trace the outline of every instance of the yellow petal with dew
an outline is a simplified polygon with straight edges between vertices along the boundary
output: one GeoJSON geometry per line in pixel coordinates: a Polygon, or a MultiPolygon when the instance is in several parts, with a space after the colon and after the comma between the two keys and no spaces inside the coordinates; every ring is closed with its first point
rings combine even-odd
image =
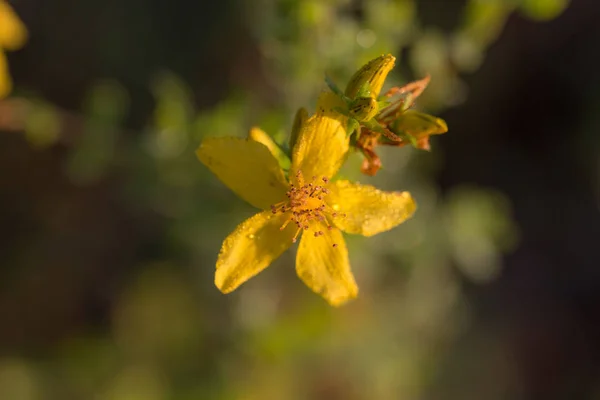
{"type": "Polygon", "coordinates": [[[358,93],[366,83],[369,85],[370,91],[370,95],[374,98],[378,97],[388,74],[393,68],[395,64],[395,57],[389,54],[385,55],[382,55],[372,60],[359,69],[351,78],[344,94],[350,98],[355,98],[358,93]]]}
{"type": "Polygon", "coordinates": [[[261,143],[268,148],[271,153],[278,161],[282,169],[289,169],[291,163],[288,157],[282,150],[277,143],[273,140],[271,136],[258,127],[254,127],[249,130],[248,138],[255,141],[261,143]]]}
{"type": "Polygon", "coordinates": [[[315,292],[319,294],[333,306],[338,306],[357,296],[358,288],[351,270],[346,245],[341,232],[337,229],[328,230],[326,225],[319,222],[314,224],[315,231],[322,231],[322,235],[317,236],[311,231],[304,232],[297,252],[296,267],[297,274],[304,283],[315,292]]]}
{"type": "Polygon", "coordinates": [[[241,223],[224,241],[216,263],[215,284],[223,293],[229,293],[267,267],[287,249],[291,246],[296,229],[295,225],[291,224],[284,229],[280,230],[288,216],[284,214],[273,215],[271,211],[263,211],[241,223]]]}
{"type": "Polygon", "coordinates": [[[317,105],[317,112],[304,123],[299,131],[297,140],[293,150],[292,159],[292,165],[290,177],[295,177],[297,171],[301,170],[303,175],[309,179],[313,176],[331,178],[336,174],[344,161],[349,148],[349,140],[346,129],[347,123],[347,118],[335,109],[344,107],[343,99],[331,92],[325,92],[320,95],[317,105]]]}
{"type": "Polygon", "coordinates": [[[0,0],[0,48],[11,50],[15,50],[21,48],[27,39],[27,31],[24,24],[21,21],[10,5],[6,1],[0,0]]]}
{"type": "Polygon", "coordinates": [[[365,236],[371,236],[388,230],[400,224],[412,216],[416,209],[416,204],[409,192],[386,192],[369,185],[363,185],[342,180],[331,183],[328,187],[329,193],[326,199],[331,208],[337,212],[338,216],[333,219],[335,225],[346,233],[361,234],[365,236]]]}
{"type": "Polygon", "coordinates": [[[4,52],[0,48],[0,99],[6,97],[10,92],[12,88],[12,83],[11,78],[9,74],[7,62],[4,52]]]}
{"type": "Polygon", "coordinates": [[[288,186],[283,173],[277,161],[266,146],[253,140],[230,137],[217,137],[204,139],[196,153],[201,162],[205,164],[216,176],[241,198],[257,208],[268,209],[271,205],[284,200],[288,186]]]}

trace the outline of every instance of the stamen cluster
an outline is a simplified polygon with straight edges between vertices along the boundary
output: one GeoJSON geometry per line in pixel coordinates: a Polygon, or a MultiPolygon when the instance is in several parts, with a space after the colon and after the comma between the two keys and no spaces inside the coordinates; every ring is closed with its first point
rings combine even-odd
{"type": "MultiPolygon", "coordinates": [[[[279,230],[283,230],[291,221],[297,226],[297,230],[292,241],[295,243],[299,234],[302,230],[308,230],[312,222],[319,221],[324,223],[329,230],[333,229],[327,217],[334,218],[339,215],[328,206],[324,199],[329,193],[328,189],[324,186],[329,183],[329,179],[325,177],[320,178],[323,184],[316,184],[317,177],[313,176],[310,182],[306,183],[300,170],[296,175],[296,184],[291,183],[289,189],[286,193],[288,200],[271,206],[272,214],[289,213],[289,217],[279,230]]],[[[314,236],[317,237],[324,235],[323,231],[318,230],[314,232],[314,236]]]]}

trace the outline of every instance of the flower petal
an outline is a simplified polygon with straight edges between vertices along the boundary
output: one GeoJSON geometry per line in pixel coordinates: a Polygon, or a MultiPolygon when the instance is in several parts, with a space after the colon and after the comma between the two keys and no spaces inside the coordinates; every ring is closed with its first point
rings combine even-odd
{"type": "Polygon", "coordinates": [[[284,214],[273,215],[270,211],[263,211],[241,223],[224,241],[216,263],[215,284],[223,293],[228,293],[234,290],[240,285],[263,270],[275,259],[291,246],[296,229],[295,225],[290,224],[282,232],[280,228],[288,217],[284,214]]]}
{"type": "Polygon", "coordinates": [[[334,220],[335,225],[345,232],[355,234],[361,234],[365,236],[371,236],[388,230],[400,224],[412,216],[416,208],[416,204],[409,192],[387,192],[381,191],[370,185],[362,185],[343,180],[331,183],[328,187],[329,193],[326,199],[330,206],[339,214],[345,214],[345,217],[337,216],[334,220]]]}
{"type": "Polygon", "coordinates": [[[302,126],[293,150],[290,177],[294,177],[299,169],[309,180],[312,176],[332,178],[342,165],[349,148],[349,140],[346,129],[347,123],[347,118],[335,110],[346,106],[338,96],[331,92],[324,92],[319,97],[316,114],[310,117],[302,126]]]}
{"type": "Polygon", "coordinates": [[[264,145],[256,141],[230,137],[216,137],[204,139],[196,153],[201,162],[205,164],[216,176],[241,198],[257,208],[268,209],[270,205],[284,200],[288,186],[278,162],[264,145]]]}
{"type": "Polygon", "coordinates": [[[290,161],[288,157],[279,146],[273,139],[273,138],[261,129],[257,127],[252,127],[249,132],[248,138],[257,142],[261,143],[268,148],[271,153],[278,161],[281,167],[282,168],[287,170],[290,166],[290,161]]]}
{"type": "Polygon", "coordinates": [[[358,288],[350,268],[346,245],[341,233],[338,229],[328,230],[325,224],[319,223],[315,230],[321,230],[324,234],[316,237],[309,232],[305,232],[301,239],[297,254],[296,265],[296,271],[301,280],[311,289],[325,298],[331,305],[338,306],[357,296],[358,288]]]}
{"type": "Polygon", "coordinates": [[[300,131],[302,126],[308,118],[308,113],[305,108],[301,107],[297,111],[295,115],[289,140],[289,149],[293,149],[295,145],[300,131]]]}

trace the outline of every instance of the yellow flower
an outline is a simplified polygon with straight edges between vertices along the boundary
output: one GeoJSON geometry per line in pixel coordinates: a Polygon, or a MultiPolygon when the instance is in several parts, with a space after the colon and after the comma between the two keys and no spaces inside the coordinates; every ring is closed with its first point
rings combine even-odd
{"type": "Polygon", "coordinates": [[[0,0],[0,100],[8,94],[12,88],[12,84],[9,73],[6,58],[3,50],[15,50],[21,48],[25,42],[27,37],[27,32],[25,27],[8,3],[2,0],[0,0]]]}
{"type": "Polygon", "coordinates": [[[334,110],[340,99],[331,93],[323,93],[319,99],[317,113],[302,123],[293,151],[288,179],[277,160],[278,153],[268,150],[274,147],[269,136],[257,128],[253,129],[249,138],[206,138],[197,150],[198,157],[211,171],[237,194],[249,203],[263,210],[240,224],[224,241],[216,265],[215,284],[224,293],[229,293],[265,268],[301,237],[296,259],[297,274],[313,291],[321,295],[332,305],[340,305],[357,295],[358,288],[350,268],[347,249],[341,231],[369,236],[391,229],[409,218],[417,207],[408,192],[383,192],[372,187],[343,180],[331,181],[344,160],[349,145],[345,129],[346,119],[334,110]]]}

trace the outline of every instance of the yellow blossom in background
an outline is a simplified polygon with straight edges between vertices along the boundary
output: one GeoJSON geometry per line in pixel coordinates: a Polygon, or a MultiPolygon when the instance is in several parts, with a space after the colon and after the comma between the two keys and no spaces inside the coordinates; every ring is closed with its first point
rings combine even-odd
{"type": "Polygon", "coordinates": [[[4,50],[17,50],[23,46],[27,38],[27,31],[24,25],[9,4],[3,0],[0,0],[0,99],[8,95],[12,88],[12,82],[9,74],[7,62],[4,50]]]}
{"type": "Polygon", "coordinates": [[[224,293],[229,293],[265,268],[300,238],[296,261],[297,274],[309,288],[322,296],[333,306],[341,305],[358,294],[358,288],[350,268],[347,248],[341,231],[369,236],[386,231],[400,224],[414,213],[416,206],[409,192],[383,192],[371,186],[358,184],[343,180],[331,181],[343,162],[349,147],[346,129],[347,118],[334,110],[341,100],[331,92],[320,95],[316,113],[301,124],[294,147],[288,177],[284,172],[278,159],[281,155],[277,146],[266,133],[256,128],[251,131],[248,139],[234,138],[209,138],[204,140],[197,151],[198,158],[220,179],[238,195],[252,205],[263,210],[240,224],[224,241],[217,261],[215,279],[216,286],[224,293]]]}

